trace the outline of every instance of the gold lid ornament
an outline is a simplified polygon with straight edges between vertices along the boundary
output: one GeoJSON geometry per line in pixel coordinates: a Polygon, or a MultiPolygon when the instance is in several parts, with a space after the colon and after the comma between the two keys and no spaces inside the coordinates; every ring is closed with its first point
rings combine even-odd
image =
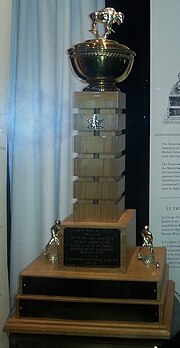
{"type": "Polygon", "coordinates": [[[112,29],[112,25],[115,23],[117,23],[119,25],[123,23],[124,19],[124,14],[121,12],[117,12],[114,8],[108,7],[100,11],[96,11],[90,14],[90,17],[92,21],[92,28],[90,31],[96,36],[96,40],[97,39],[101,38],[106,39],[112,32],[116,32],[112,29]],[[100,36],[97,26],[99,22],[101,22],[105,25],[104,26],[105,31],[103,36],[100,36]]]}
{"type": "Polygon", "coordinates": [[[124,15],[120,12],[116,12],[113,8],[107,7],[105,9],[91,13],[90,17],[92,21],[92,27],[90,31],[97,37],[93,40],[89,40],[75,45],[72,48],[68,49],[68,53],[72,67],[76,75],[84,82],[88,83],[88,86],[83,89],[85,91],[116,91],[120,89],[115,84],[122,81],[129,75],[133,65],[135,53],[126,46],[118,43],[117,41],[106,39],[113,31],[112,26],[115,22],[119,25],[123,23],[124,15]],[[97,26],[100,22],[103,24],[105,29],[103,36],[100,36],[97,26]]]}

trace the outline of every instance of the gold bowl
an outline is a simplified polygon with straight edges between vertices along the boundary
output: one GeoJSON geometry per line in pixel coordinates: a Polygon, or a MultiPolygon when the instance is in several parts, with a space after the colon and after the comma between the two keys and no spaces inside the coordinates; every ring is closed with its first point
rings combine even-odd
{"type": "Polygon", "coordinates": [[[82,43],[77,44],[68,50],[68,53],[73,70],[78,77],[84,82],[88,83],[88,86],[83,89],[85,91],[115,91],[120,89],[116,87],[116,83],[120,82],[126,79],[130,72],[132,68],[134,60],[135,53],[126,46],[119,43],[115,41],[102,38],[99,38],[95,40],[88,40],[82,43]]]}

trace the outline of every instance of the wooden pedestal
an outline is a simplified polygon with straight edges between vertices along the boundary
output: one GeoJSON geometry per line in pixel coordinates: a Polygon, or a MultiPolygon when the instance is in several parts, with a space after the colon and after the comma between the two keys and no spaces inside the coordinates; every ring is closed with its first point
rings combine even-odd
{"type": "Polygon", "coordinates": [[[61,223],[59,255],[59,266],[69,269],[75,269],[79,271],[86,269],[86,272],[91,272],[91,268],[96,273],[100,268],[102,272],[126,272],[132,257],[136,244],[136,211],[128,209],[124,211],[118,221],[113,223],[93,222],[74,222],[72,216],[69,217],[61,223]]]}
{"type": "Polygon", "coordinates": [[[166,264],[166,253],[165,248],[155,248],[155,253],[161,265],[159,269],[152,265],[147,268],[142,262],[137,259],[138,247],[134,253],[130,264],[126,273],[96,272],[90,272],[75,270],[60,269],[57,263],[49,263],[43,254],[41,255],[26,268],[20,275],[20,291],[16,298],[16,312],[6,323],[4,330],[8,332],[41,334],[45,332],[52,335],[62,335],[108,337],[162,338],[167,340],[171,335],[171,327],[174,292],[174,286],[173,282],[169,281],[168,272],[168,267],[166,264]]]}

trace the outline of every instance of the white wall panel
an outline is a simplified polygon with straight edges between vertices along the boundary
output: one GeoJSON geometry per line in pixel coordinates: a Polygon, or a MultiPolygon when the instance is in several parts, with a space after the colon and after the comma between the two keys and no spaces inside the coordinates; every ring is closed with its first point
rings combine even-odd
{"type": "Polygon", "coordinates": [[[180,84],[178,75],[180,72],[180,46],[179,42],[180,24],[179,18],[180,8],[180,0],[151,0],[151,98],[150,157],[150,226],[154,236],[155,244],[166,246],[167,250],[167,259],[170,269],[170,278],[176,282],[176,289],[180,294],[180,279],[179,275],[180,267],[180,84]]]}

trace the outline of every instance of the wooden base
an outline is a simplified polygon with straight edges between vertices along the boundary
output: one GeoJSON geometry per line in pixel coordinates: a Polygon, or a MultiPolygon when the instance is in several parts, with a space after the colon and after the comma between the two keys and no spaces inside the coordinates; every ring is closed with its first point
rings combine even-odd
{"type": "Polygon", "coordinates": [[[75,296],[74,291],[76,291],[77,297],[94,297],[113,298],[113,292],[116,294],[114,298],[122,298],[154,300],[160,301],[163,286],[166,287],[165,278],[167,266],[166,265],[166,251],[164,247],[158,247],[154,248],[156,256],[160,264],[160,268],[157,268],[153,265],[145,266],[142,262],[137,259],[137,254],[139,249],[138,246],[135,250],[126,273],[110,270],[105,272],[102,270],[85,269],[73,268],[61,268],[57,262],[53,263],[49,262],[43,254],[42,254],[24,269],[20,274],[20,293],[25,295],[28,294],[34,294],[51,296],[53,294],[56,296],[75,296]],[[88,282],[87,291],[85,288],[86,281],[88,282]],[[132,295],[129,294],[131,287],[132,289],[132,295]],[[66,280],[62,288],[63,280],[66,280]],[[91,296],[91,291],[94,296],[91,296]],[[88,289],[90,294],[87,293],[88,289]],[[79,293],[77,292],[79,287],[79,293]]]}
{"type": "Polygon", "coordinates": [[[107,272],[89,270],[89,273],[85,270],[61,268],[58,263],[50,263],[42,254],[20,273],[20,292],[16,297],[16,313],[10,317],[4,327],[4,331],[11,333],[41,334],[56,335],[81,336],[125,338],[148,338],[169,339],[171,336],[171,331],[173,311],[174,291],[174,283],[169,280],[168,266],[166,264],[166,251],[164,247],[154,248],[155,255],[160,264],[160,269],[153,265],[145,266],[142,262],[138,260],[137,255],[139,248],[137,247],[134,253],[126,273],[116,272],[111,271],[107,272]]]}
{"type": "Polygon", "coordinates": [[[46,335],[63,335],[104,337],[144,338],[153,339],[151,338],[162,339],[170,339],[171,335],[172,316],[173,312],[174,290],[174,282],[169,281],[168,285],[167,300],[165,306],[164,322],[160,324],[158,323],[135,323],[130,322],[96,321],[85,321],[77,320],[79,321],[45,319],[27,318],[18,318],[14,315],[9,319],[4,327],[4,331],[11,333],[42,334],[46,333],[46,335]]]}

